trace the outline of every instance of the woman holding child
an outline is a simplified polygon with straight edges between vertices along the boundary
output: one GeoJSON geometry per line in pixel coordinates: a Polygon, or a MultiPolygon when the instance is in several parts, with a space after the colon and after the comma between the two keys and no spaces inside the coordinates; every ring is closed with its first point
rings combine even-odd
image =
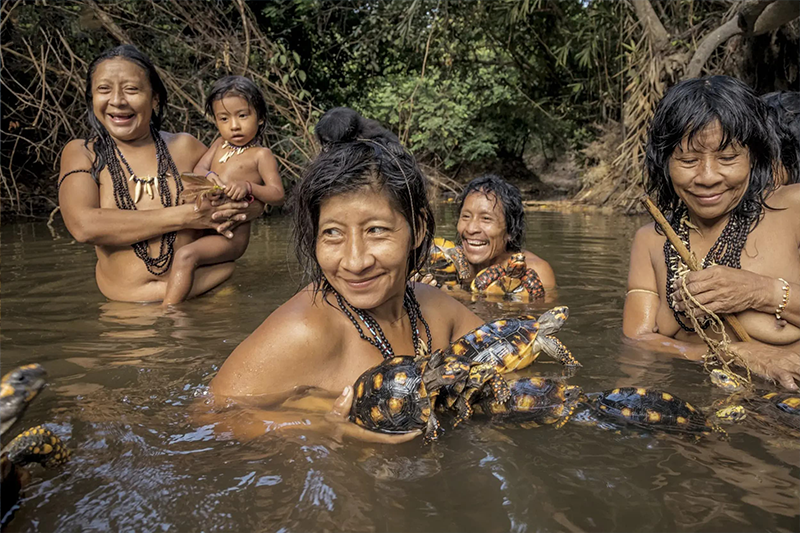
{"type": "Polygon", "coordinates": [[[707,336],[716,338],[702,309],[684,299],[683,285],[709,312],[735,314],[754,341],[732,343],[729,349],[755,372],[779,381],[785,388],[796,389],[800,376],[800,184],[774,188],[773,165],[777,157],[777,140],[768,125],[766,107],[747,86],[731,77],[716,76],[684,81],[671,89],[659,104],[652,122],[646,151],[647,189],[660,209],[670,218],[673,228],[706,268],[686,274],[674,249],[651,223],[640,229],[634,238],[622,328],[627,337],[652,350],[699,360],[707,351],[688,314],[694,313],[707,336]]]}
{"type": "MultiPolygon", "coordinates": [[[[94,135],[91,139],[74,139],[63,149],[59,181],[59,202],[67,228],[77,241],[95,244],[98,260],[95,277],[101,291],[108,299],[126,301],[159,301],[165,298],[170,271],[177,252],[203,235],[203,230],[213,229],[232,239],[234,227],[261,214],[262,205],[231,201],[218,207],[206,201],[198,208],[181,202],[183,187],[179,173],[192,171],[206,152],[206,146],[187,133],[172,134],[160,131],[167,101],[167,91],[151,61],[133,46],[123,45],[105,52],[90,63],[86,84],[87,119],[94,135]]],[[[198,269],[186,294],[192,296],[203,293],[227,279],[233,271],[231,258],[224,258],[198,269]]]]}

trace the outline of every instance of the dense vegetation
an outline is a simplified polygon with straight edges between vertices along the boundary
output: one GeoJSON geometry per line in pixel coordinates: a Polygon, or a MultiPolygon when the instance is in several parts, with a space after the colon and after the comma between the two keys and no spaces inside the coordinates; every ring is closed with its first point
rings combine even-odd
{"type": "Polygon", "coordinates": [[[425,165],[435,183],[453,189],[476,173],[492,170],[518,181],[526,192],[541,189],[536,173],[548,173],[550,163],[561,160],[582,178],[570,192],[583,201],[631,207],[639,191],[641,141],[652,107],[668,86],[689,74],[726,73],[739,76],[762,92],[800,88],[797,63],[800,4],[792,1],[638,0],[472,0],[288,0],[268,2],[127,0],[50,2],[17,0],[2,2],[2,203],[4,214],[34,214],[52,209],[56,199],[55,182],[60,148],[71,138],[85,136],[83,94],[87,64],[100,50],[129,41],[147,52],[165,75],[171,96],[168,128],[190,132],[209,143],[215,131],[200,113],[205,90],[214,79],[228,73],[251,75],[264,89],[273,114],[267,138],[280,160],[287,184],[298,177],[300,167],[315,151],[310,132],[321,110],[340,105],[352,106],[392,128],[425,165]]]}

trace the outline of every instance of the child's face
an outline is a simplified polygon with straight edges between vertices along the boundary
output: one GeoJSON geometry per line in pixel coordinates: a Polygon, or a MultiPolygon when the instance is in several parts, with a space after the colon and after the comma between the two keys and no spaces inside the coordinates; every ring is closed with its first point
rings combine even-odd
{"type": "Polygon", "coordinates": [[[249,104],[247,100],[239,96],[230,95],[213,102],[214,117],[217,128],[223,139],[236,146],[243,146],[253,140],[257,134],[260,123],[255,111],[249,104]]]}

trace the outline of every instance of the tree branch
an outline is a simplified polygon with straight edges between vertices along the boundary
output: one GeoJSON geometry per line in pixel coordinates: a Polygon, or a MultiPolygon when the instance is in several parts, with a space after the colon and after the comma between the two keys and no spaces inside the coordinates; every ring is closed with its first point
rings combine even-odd
{"type": "Polygon", "coordinates": [[[649,0],[630,0],[638,18],[653,43],[658,47],[665,44],[669,41],[670,36],[658,17],[649,0]]]}
{"type": "Polygon", "coordinates": [[[733,36],[742,33],[737,18],[733,18],[704,37],[697,47],[693,56],[684,74],[684,79],[694,78],[700,76],[704,65],[716,48],[733,36]]]}

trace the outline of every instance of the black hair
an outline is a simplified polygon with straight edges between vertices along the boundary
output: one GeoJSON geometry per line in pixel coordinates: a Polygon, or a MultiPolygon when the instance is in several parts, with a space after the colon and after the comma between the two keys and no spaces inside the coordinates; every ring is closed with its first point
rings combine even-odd
{"type": "Polygon", "coordinates": [[[93,138],[88,138],[83,145],[87,147],[90,140],[94,141],[93,150],[96,156],[92,164],[92,177],[99,182],[99,174],[106,165],[109,158],[114,157],[113,143],[108,132],[94,114],[93,105],[92,78],[99,64],[106,60],[118,58],[127,60],[142,68],[146,73],[154,96],[158,102],[157,107],[152,114],[150,123],[151,131],[160,132],[167,104],[167,90],[154,65],[148,57],[134,46],[129,44],[125,44],[105,51],[95,58],[90,64],[87,72],[86,81],[85,100],[87,107],[87,121],[94,134],[93,138]]]}
{"type": "Polygon", "coordinates": [[[521,252],[524,244],[525,226],[524,209],[520,190],[497,175],[488,174],[477,178],[468,183],[458,198],[458,211],[459,215],[466,199],[471,193],[481,193],[487,195],[494,195],[496,201],[501,203],[505,220],[507,237],[506,252],[521,252]]]}
{"type": "Polygon", "coordinates": [[[323,115],[316,127],[317,138],[325,139],[324,149],[306,168],[303,178],[293,191],[291,202],[294,221],[293,234],[295,250],[303,272],[313,284],[315,290],[325,290],[324,277],[316,257],[316,244],[318,235],[320,208],[325,199],[370,187],[387,195],[391,203],[403,216],[412,230],[412,242],[416,242],[420,231],[424,231],[422,242],[408,254],[406,277],[422,267],[427,257],[435,230],[435,220],[427,197],[426,180],[413,156],[398,143],[397,137],[373,121],[368,121],[350,108],[335,108],[323,115]]]}
{"type": "Polygon", "coordinates": [[[747,85],[736,79],[726,76],[708,76],[682,81],[670,89],[658,104],[649,129],[645,155],[646,173],[644,187],[661,211],[669,215],[675,214],[682,202],[674,189],[669,172],[669,161],[674,151],[686,137],[690,146],[696,135],[718,120],[722,130],[721,144],[717,149],[722,150],[733,143],[739,144],[748,149],[751,163],[749,185],[740,202],[733,212],[757,223],[765,208],[765,199],[774,188],[773,171],[773,161],[777,153],[777,139],[768,124],[766,106],[747,85]]]}
{"type": "Polygon", "coordinates": [[[255,112],[259,123],[256,138],[261,138],[265,130],[268,123],[268,116],[267,105],[262,92],[254,82],[245,77],[232,75],[223,77],[214,82],[208,95],[205,102],[205,112],[212,120],[214,116],[213,103],[222,99],[228,96],[238,96],[246,100],[255,112]]]}
{"type": "Polygon", "coordinates": [[[789,183],[800,183],[800,92],[772,92],[761,97],[767,106],[772,125],[780,141],[780,160],[786,170],[789,183]]]}

